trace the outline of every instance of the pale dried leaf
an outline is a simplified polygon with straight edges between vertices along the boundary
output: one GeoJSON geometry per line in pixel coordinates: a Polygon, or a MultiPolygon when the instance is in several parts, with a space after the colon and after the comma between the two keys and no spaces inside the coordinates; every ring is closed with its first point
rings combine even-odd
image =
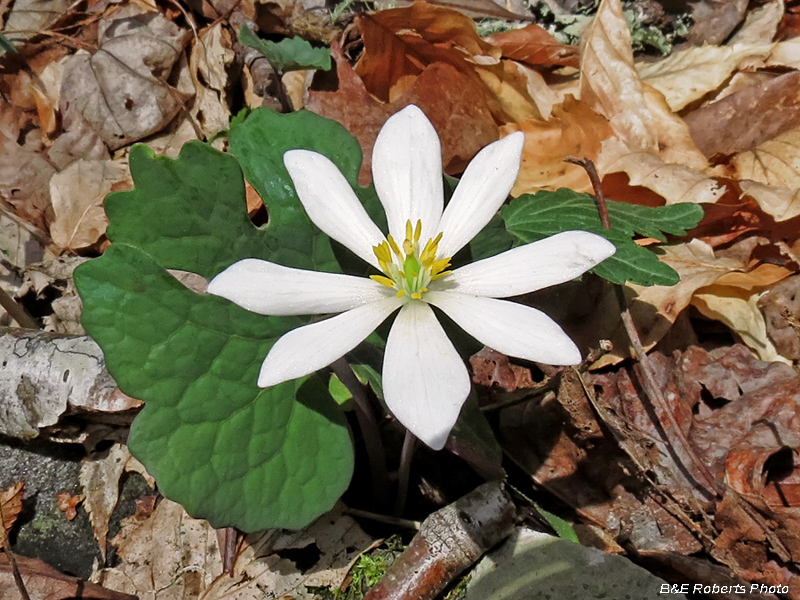
{"type": "Polygon", "coordinates": [[[98,543],[104,562],[106,558],[107,547],[106,543],[110,519],[119,499],[119,489],[120,479],[131,456],[127,446],[115,443],[110,449],[99,456],[90,457],[83,462],[79,474],[79,481],[83,488],[85,497],[84,508],[88,514],[93,530],[94,536],[98,543]]]}
{"type": "Polygon", "coordinates": [[[316,597],[307,587],[338,587],[343,581],[357,557],[373,543],[372,538],[366,534],[351,517],[343,515],[341,505],[337,505],[332,511],[322,516],[307,528],[296,532],[277,532],[272,530],[247,536],[242,552],[237,556],[231,577],[217,579],[204,596],[204,600],[258,600],[289,597],[295,600],[312,600],[316,597]],[[318,551],[320,555],[318,562],[305,574],[299,571],[294,563],[280,556],[280,551],[290,549],[299,550],[306,548],[318,551]]]}
{"type": "Polygon", "coordinates": [[[128,176],[126,165],[118,161],[76,160],[63,171],[54,175],[50,181],[50,192],[54,215],[50,230],[54,242],[62,248],[72,250],[85,248],[95,243],[105,232],[108,222],[103,206],[104,199],[114,186],[126,180],[128,176]]]}
{"type": "Polygon", "coordinates": [[[752,180],[759,183],[776,188],[800,189],[800,127],[786,132],[768,141],[762,143],[756,148],[736,154],[730,161],[736,170],[738,178],[752,180]]]}
{"type": "Polygon", "coordinates": [[[118,564],[114,567],[94,571],[91,581],[103,581],[104,586],[119,591],[138,595],[149,600],[192,600],[200,597],[213,580],[222,573],[222,563],[215,530],[205,521],[190,518],[181,506],[164,498],[149,518],[143,521],[133,517],[124,520],[122,530],[111,542],[117,547],[118,564]]]}
{"type": "Polygon", "coordinates": [[[0,197],[14,208],[17,216],[39,228],[44,229],[50,207],[49,180],[56,170],[50,162],[43,156],[37,143],[30,141],[31,135],[28,136],[28,143],[21,146],[16,140],[0,133],[0,197]]]}
{"type": "Polygon", "coordinates": [[[751,57],[767,58],[772,46],[761,44],[749,44],[732,47],[724,46],[707,46],[693,47],[677,51],[665,59],[651,63],[637,63],[636,68],[642,80],[662,93],[672,111],[679,111],[687,105],[720,87],[731,75],[742,60],[751,57]]]}
{"type": "Polygon", "coordinates": [[[11,486],[6,490],[0,491],[0,517],[2,521],[2,526],[0,526],[0,548],[4,544],[6,535],[10,531],[22,509],[22,501],[23,497],[24,481],[21,480],[11,486]]]}
{"type": "Polygon", "coordinates": [[[632,40],[619,0],[603,0],[590,26],[584,31],[581,42],[580,99],[608,119],[612,127],[631,147],[656,152],[658,148],[657,141],[651,132],[649,111],[644,103],[642,84],[633,64],[632,40]]]}
{"type": "Polygon", "coordinates": [[[785,8],[783,0],[773,0],[751,10],[748,14],[744,23],[728,41],[728,45],[743,44],[763,44],[772,42],[777,32],[780,23],[784,15],[785,8]]]}
{"type": "Polygon", "coordinates": [[[613,138],[603,142],[596,164],[599,174],[604,175],[611,173],[622,172],[628,175],[631,185],[645,187],[655,192],[664,198],[667,204],[671,204],[683,202],[714,203],[725,193],[725,187],[719,185],[717,181],[698,170],[679,164],[669,164],[656,155],[648,152],[632,149],[619,139],[613,138]]]}
{"type": "Polygon", "coordinates": [[[761,360],[771,362],[781,362],[791,365],[791,361],[779,354],[773,343],[767,335],[766,324],[764,317],[758,306],[760,292],[753,294],[742,293],[737,295],[737,289],[722,285],[713,285],[696,293],[691,303],[706,317],[723,322],[740,336],[743,342],[755,351],[761,360]]]}
{"type": "Polygon", "coordinates": [[[771,53],[767,61],[767,66],[780,66],[791,67],[796,69],[800,69],[800,36],[789,40],[779,42],[774,45],[771,53]]]}
{"type": "Polygon", "coordinates": [[[763,210],[778,222],[787,220],[800,215],[800,189],[794,189],[774,187],[748,180],[742,180],[738,183],[744,194],[751,196],[763,210]]]}
{"type": "Polygon", "coordinates": [[[231,47],[230,35],[221,22],[203,32],[196,42],[190,55],[189,65],[196,96],[191,113],[197,124],[207,138],[211,138],[219,132],[228,128],[231,114],[228,105],[225,91],[228,84],[228,71],[235,55],[231,47]]]}
{"type": "Polygon", "coordinates": [[[94,55],[75,54],[67,64],[62,85],[60,103],[65,118],[77,112],[86,120],[110,149],[114,150],[159,131],[176,116],[188,98],[166,83],[166,79],[180,55],[186,36],[185,32],[159,14],[149,13],[117,18],[100,22],[100,47],[94,55]]]}
{"type": "Polygon", "coordinates": [[[71,6],[71,0],[18,0],[10,4],[11,10],[3,28],[9,32],[4,34],[10,41],[15,42],[24,41],[33,36],[39,31],[46,29],[48,24],[52,23],[71,6]]]}

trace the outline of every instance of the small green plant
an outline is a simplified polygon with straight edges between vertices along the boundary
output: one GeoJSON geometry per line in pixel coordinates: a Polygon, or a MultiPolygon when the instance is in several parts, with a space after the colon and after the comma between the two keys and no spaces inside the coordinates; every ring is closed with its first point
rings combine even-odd
{"type": "Polygon", "coordinates": [[[399,535],[391,535],[380,547],[360,556],[350,573],[351,581],[345,590],[334,590],[333,596],[335,600],[360,600],[369,588],[375,585],[392,565],[406,547],[399,535]]]}

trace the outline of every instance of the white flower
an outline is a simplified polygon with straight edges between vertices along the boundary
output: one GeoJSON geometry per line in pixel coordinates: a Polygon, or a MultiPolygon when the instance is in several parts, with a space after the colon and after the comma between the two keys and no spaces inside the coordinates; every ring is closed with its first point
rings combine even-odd
{"type": "Polygon", "coordinates": [[[400,422],[431,448],[442,449],[470,390],[470,377],[463,361],[441,327],[430,305],[436,306],[479,342],[509,356],[555,365],[578,364],[582,358],[576,346],[554,321],[537,309],[496,298],[515,296],[574,279],[615,252],[615,247],[603,237],[583,231],[569,231],[448,271],[451,257],[481,231],[509,195],[519,169],[524,137],[519,131],[485,147],[470,163],[444,211],[441,152],[438,134],[419,108],[411,105],[388,119],[375,142],[372,167],[374,184],[388,219],[389,235],[384,235],[373,223],[342,174],[327,157],[309,150],[289,150],[283,160],[309,218],[324,232],[383,273],[369,278],[300,270],[256,259],[242,259],[215,277],[208,286],[209,293],[224,297],[248,310],[267,315],[341,314],[290,331],[275,343],[262,365],[257,385],[267,387],[318,371],[352,350],[395,310],[400,309],[388,335],[383,366],[383,389],[387,405],[400,422]]]}

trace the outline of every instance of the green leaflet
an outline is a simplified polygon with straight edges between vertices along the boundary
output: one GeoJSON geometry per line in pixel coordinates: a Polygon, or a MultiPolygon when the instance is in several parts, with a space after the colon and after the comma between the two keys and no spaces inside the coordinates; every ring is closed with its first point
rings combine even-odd
{"type": "Polygon", "coordinates": [[[312,69],[328,70],[332,67],[330,50],[326,48],[315,48],[307,41],[299,37],[286,38],[277,43],[260,38],[248,28],[242,24],[239,35],[240,43],[260,51],[278,73],[284,73],[295,70],[312,69]]]}
{"type": "Polygon", "coordinates": [[[612,201],[607,201],[611,229],[607,230],[602,226],[596,206],[591,196],[563,188],[554,192],[542,191],[535,194],[525,194],[517,198],[500,211],[508,231],[521,243],[528,243],[563,231],[574,230],[583,230],[601,234],[617,246],[617,253],[596,267],[591,271],[613,283],[622,284],[628,281],[640,285],[674,285],[680,281],[679,275],[667,264],[659,261],[657,255],[647,248],[639,246],[631,239],[636,234],[666,241],[664,234],[685,235],[688,229],[695,227],[703,217],[703,208],[691,202],[653,208],[612,201]]]}
{"type": "Polygon", "coordinates": [[[84,301],[84,326],[103,349],[109,370],[123,391],[147,402],[130,431],[129,446],[157,480],[163,494],[181,503],[191,515],[209,520],[216,527],[235,526],[248,532],[271,527],[300,528],[331,508],[349,484],[353,466],[353,452],[347,424],[316,376],[261,390],[255,384],[262,359],[278,336],[301,323],[297,318],[266,317],[248,312],[219,297],[195,294],[180,284],[147,254],[131,246],[114,243],[103,256],[82,266],[74,275],[84,301]]]}

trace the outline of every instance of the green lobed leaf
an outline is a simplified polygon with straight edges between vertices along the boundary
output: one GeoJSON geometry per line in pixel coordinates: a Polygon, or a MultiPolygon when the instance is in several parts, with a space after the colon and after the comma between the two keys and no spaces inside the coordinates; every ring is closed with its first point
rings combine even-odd
{"type": "Polygon", "coordinates": [[[621,284],[627,281],[640,285],[673,285],[681,281],[678,273],[668,265],[660,261],[655,253],[649,249],[638,245],[632,239],[635,234],[666,241],[664,234],[684,235],[702,219],[703,209],[698,204],[686,203],[652,208],[611,201],[607,201],[611,230],[603,228],[593,197],[563,188],[553,192],[545,191],[520,196],[500,211],[508,231],[521,243],[528,243],[563,231],[574,230],[590,231],[606,237],[618,248],[616,254],[595,267],[592,272],[614,283],[621,284]]]}
{"type": "Polygon", "coordinates": [[[189,142],[183,146],[177,159],[154,155],[150,147],[140,144],[133,147],[130,154],[130,169],[136,186],[133,190],[109,194],[104,205],[110,221],[107,235],[112,242],[129,244],[144,249],[164,267],[189,271],[211,278],[237,260],[248,257],[268,259],[277,243],[272,231],[259,231],[251,222],[246,211],[245,191],[242,172],[236,159],[199,142],[189,142]]]}
{"type": "Polygon", "coordinates": [[[283,154],[290,149],[303,148],[318,152],[326,156],[335,164],[358,193],[367,199],[368,212],[374,215],[377,199],[369,189],[358,186],[358,174],[362,160],[362,152],[357,140],[340,124],[307,111],[301,111],[284,115],[268,109],[257,109],[242,117],[237,117],[231,125],[230,138],[231,153],[237,157],[248,180],[267,203],[270,217],[270,227],[275,226],[274,243],[271,247],[271,260],[283,264],[316,270],[339,271],[329,240],[309,220],[298,199],[290,177],[283,163],[283,154]],[[311,261],[303,260],[311,249],[311,261]]]}
{"type": "Polygon", "coordinates": [[[330,70],[332,65],[330,49],[324,48],[316,48],[307,41],[299,37],[286,38],[277,43],[260,38],[243,24],[239,33],[239,43],[260,51],[276,71],[282,74],[290,71],[308,69],[330,70]]]}
{"type": "Polygon", "coordinates": [[[258,316],[216,296],[195,294],[169,275],[157,261],[132,245],[116,243],[101,257],[80,266],[74,276],[84,302],[83,325],[104,350],[108,369],[124,392],[147,402],[131,429],[128,446],[157,480],[162,493],[182,504],[191,515],[209,520],[214,527],[235,526],[248,532],[273,527],[301,528],[332,507],[348,485],[353,469],[353,450],[346,421],[315,376],[260,390],[256,385],[260,364],[277,337],[301,323],[299,318],[258,316]]]}
{"type": "Polygon", "coordinates": [[[17,53],[17,49],[10,40],[2,34],[0,34],[0,54],[7,52],[10,53],[17,53]]]}

